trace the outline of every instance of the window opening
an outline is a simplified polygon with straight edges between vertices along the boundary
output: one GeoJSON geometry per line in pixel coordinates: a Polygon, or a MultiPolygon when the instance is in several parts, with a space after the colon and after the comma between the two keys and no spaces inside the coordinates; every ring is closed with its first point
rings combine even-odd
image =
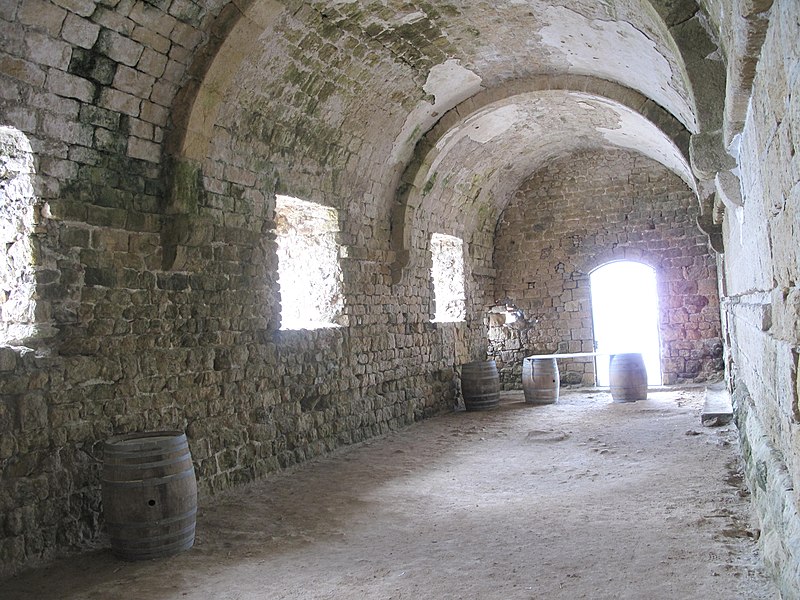
{"type": "Polygon", "coordinates": [[[337,211],[333,208],[287,196],[278,195],[276,203],[276,238],[278,249],[278,280],[281,297],[281,329],[312,329],[339,326],[343,311],[342,273],[339,261],[339,245],[336,238],[339,228],[337,211]]]}
{"type": "Polygon", "coordinates": [[[26,136],[16,128],[0,127],[0,247],[2,251],[0,258],[0,343],[7,344],[21,343],[35,333],[35,281],[34,256],[32,236],[35,223],[35,199],[33,185],[34,166],[32,148],[26,136]]]}
{"type": "Polygon", "coordinates": [[[658,324],[658,296],[655,270],[645,264],[629,261],[619,261],[605,265],[590,273],[590,283],[595,342],[596,351],[601,354],[596,358],[596,368],[597,386],[609,386],[609,354],[627,352],[641,352],[648,375],[648,385],[660,385],[662,381],[658,324]]]}
{"type": "Polygon", "coordinates": [[[435,312],[434,321],[439,322],[451,322],[464,321],[466,316],[463,244],[461,239],[449,235],[434,233],[431,237],[432,269],[431,273],[434,291],[435,312]]]}

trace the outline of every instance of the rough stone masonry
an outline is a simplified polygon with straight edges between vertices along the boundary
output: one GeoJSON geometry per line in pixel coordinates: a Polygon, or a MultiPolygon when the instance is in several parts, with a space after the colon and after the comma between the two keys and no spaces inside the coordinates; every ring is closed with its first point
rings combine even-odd
{"type": "MultiPolygon", "coordinates": [[[[798,349],[800,345],[798,250],[800,8],[795,0],[639,0],[528,2],[353,0],[10,0],[0,3],[0,228],[4,245],[0,281],[0,572],[8,574],[97,540],[102,528],[97,459],[104,438],[133,430],[185,429],[204,496],[450,409],[458,402],[461,363],[499,356],[510,387],[523,352],[578,347],[592,342],[586,317],[585,274],[601,260],[625,257],[649,262],[661,276],[663,365],[670,381],[699,381],[723,373],[737,406],[749,482],[761,525],[764,557],[788,598],[800,588],[798,349]],[[282,330],[275,195],[291,196],[337,210],[342,306],[335,328],[282,330]],[[434,323],[431,235],[451,235],[463,240],[465,317],[461,322],[434,323]],[[489,313],[502,294],[540,322],[502,339],[489,326],[489,313]],[[516,238],[532,260],[508,248],[516,238]]],[[[592,371],[574,364],[567,376],[590,385],[592,371]]]]}

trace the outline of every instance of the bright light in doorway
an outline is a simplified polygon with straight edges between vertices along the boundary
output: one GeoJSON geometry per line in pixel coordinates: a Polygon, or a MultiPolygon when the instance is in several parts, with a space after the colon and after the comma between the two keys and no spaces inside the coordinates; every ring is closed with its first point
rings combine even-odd
{"type": "Polygon", "coordinates": [[[608,372],[609,354],[627,352],[642,352],[648,376],[648,385],[661,385],[660,347],[658,328],[658,296],[655,270],[641,262],[621,261],[607,264],[591,273],[590,280],[595,341],[599,355],[596,360],[597,372],[597,385],[609,386],[608,372]]]}

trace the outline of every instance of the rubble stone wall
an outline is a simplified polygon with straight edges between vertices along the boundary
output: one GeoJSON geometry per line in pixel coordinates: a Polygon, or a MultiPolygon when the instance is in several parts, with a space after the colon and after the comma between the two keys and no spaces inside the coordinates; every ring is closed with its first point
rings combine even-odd
{"type": "MultiPolygon", "coordinates": [[[[223,104],[204,160],[167,155],[163,150],[177,111],[184,110],[178,90],[192,85],[190,63],[215,42],[213,24],[224,3],[13,0],[0,5],[0,125],[12,125],[30,138],[33,194],[42,207],[36,233],[42,241],[35,259],[37,306],[47,307],[36,326],[47,335],[34,335],[11,347],[0,347],[0,576],[97,540],[101,532],[100,472],[102,440],[122,432],[167,429],[187,431],[202,497],[453,408],[458,396],[458,366],[485,350],[485,332],[471,321],[482,322],[483,281],[470,280],[466,322],[434,324],[428,241],[417,247],[420,268],[390,288],[389,217],[382,203],[393,194],[387,160],[393,141],[379,129],[371,141],[358,134],[366,124],[387,120],[386,131],[403,130],[403,95],[391,97],[392,111],[365,102],[362,110],[345,110],[341,103],[353,93],[382,97],[387,73],[409,94],[420,85],[414,66],[386,54],[384,43],[358,31],[326,27],[319,12],[307,4],[278,8],[269,33],[281,72],[267,76],[254,65],[268,69],[278,64],[273,56],[256,57],[230,92],[247,98],[223,104]],[[276,193],[286,193],[339,210],[343,295],[341,328],[281,331],[274,210],[276,193]],[[320,59],[311,65],[309,47],[318,48],[320,59]]],[[[481,267],[491,259],[491,241],[483,240],[478,254],[481,267]]],[[[420,240],[428,240],[432,231],[452,232],[420,222],[420,240]]],[[[223,24],[240,9],[231,2],[220,19],[223,24]]]]}

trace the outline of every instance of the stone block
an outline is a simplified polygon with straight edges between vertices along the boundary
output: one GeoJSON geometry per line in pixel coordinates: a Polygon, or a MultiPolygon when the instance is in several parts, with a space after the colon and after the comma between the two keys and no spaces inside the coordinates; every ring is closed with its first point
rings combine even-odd
{"type": "Polygon", "coordinates": [[[141,105],[141,99],[137,97],[115,89],[107,88],[102,90],[99,102],[99,106],[106,109],[135,117],[139,117],[141,105]]]}
{"type": "Polygon", "coordinates": [[[136,26],[131,34],[131,38],[141,43],[143,47],[151,48],[155,51],[162,54],[166,54],[170,51],[171,43],[169,39],[146,27],[136,26]]]}
{"type": "Polygon", "coordinates": [[[46,135],[73,144],[91,147],[93,138],[93,129],[90,127],[81,123],[70,121],[58,115],[50,115],[42,122],[42,132],[46,135]]]}
{"type": "Polygon", "coordinates": [[[166,73],[165,72],[168,61],[167,56],[154,50],[151,48],[146,48],[143,53],[137,65],[137,69],[142,72],[152,76],[155,78],[159,78],[166,73]]]}
{"type": "Polygon", "coordinates": [[[97,40],[100,32],[100,27],[89,20],[81,17],[75,14],[70,13],[67,16],[61,31],[61,37],[67,42],[74,45],[88,50],[92,48],[97,40]]]}
{"type": "Polygon", "coordinates": [[[44,70],[38,65],[20,58],[6,55],[0,56],[0,73],[7,75],[12,78],[22,81],[36,87],[40,87],[44,83],[46,75],[44,70]]]}
{"type": "Polygon", "coordinates": [[[77,76],[88,79],[102,85],[108,85],[113,81],[117,66],[117,63],[112,60],[93,51],[86,50],[79,48],[74,48],[68,68],[68,72],[77,76]]]}
{"type": "Polygon", "coordinates": [[[730,423],[733,417],[733,409],[732,402],[724,383],[719,383],[706,388],[704,405],[701,415],[701,421],[703,426],[721,426],[730,423]]]}
{"type": "Polygon", "coordinates": [[[131,157],[154,163],[159,163],[161,159],[161,146],[149,140],[142,139],[131,135],[128,141],[127,155],[131,157]]]}
{"type": "Polygon", "coordinates": [[[71,12],[83,17],[90,17],[96,8],[96,4],[95,0],[54,0],[54,3],[66,9],[71,12]]]}
{"type": "Polygon", "coordinates": [[[117,89],[121,91],[140,98],[148,98],[156,79],[152,76],[132,68],[122,65],[117,68],[113,82],[113,86],[117,89]]]}
{"type": "Polygon", "coordinates": [[[49,36],[57,38],[68,12],[60,7],[46,0],[24,0],[19,9],[18,16],[19,22],[46,31],[49,36]]]}
{"type": "Polygon", "coordinates": [[[56,69],[52,69],[48,72],[47,79],[47,87],[48,91],[60,96],[77,99],[87,103],[92,102],[95,92],[95,85],[90,81],[56,69]]]}
{"type": "Polygon", "coordinates": [[[137,42],[114,31],[105,29],[100,32],[95,48],[102,54],[116,62],[132,67],[136,65],[144,51],[144,46],[137,42]]]}
{"type": "Polygon", "coordinates": [[[167,125],[169,115],[169,111],[164,107],[146,100],[142,102],[140,118],[155,125],[163,127],[167,125]]]}
{"type": "Polygon", "coordinates": [[[33,31],[29,31],[25,39],[27,50],[25,58],[36,64],[48,66],[61,70],[66,71],[69,65],[71,56],[71,46],[65,42],[53,39],[41,33],[33,31]]]}
{"type": "Polygon", "coordinates": [[[17,363],[17,352],[13,349],[0,346],[0,372],[11,372],[15,370],[17,363]]]}
{"type": "Polygon", "coordinates": [[[37,393],[29,393],[19,397],[17,411],[20,430],[25,433],[33,430],[46,428],[48,424],[48,407],[43,397],[37,393]]]}

